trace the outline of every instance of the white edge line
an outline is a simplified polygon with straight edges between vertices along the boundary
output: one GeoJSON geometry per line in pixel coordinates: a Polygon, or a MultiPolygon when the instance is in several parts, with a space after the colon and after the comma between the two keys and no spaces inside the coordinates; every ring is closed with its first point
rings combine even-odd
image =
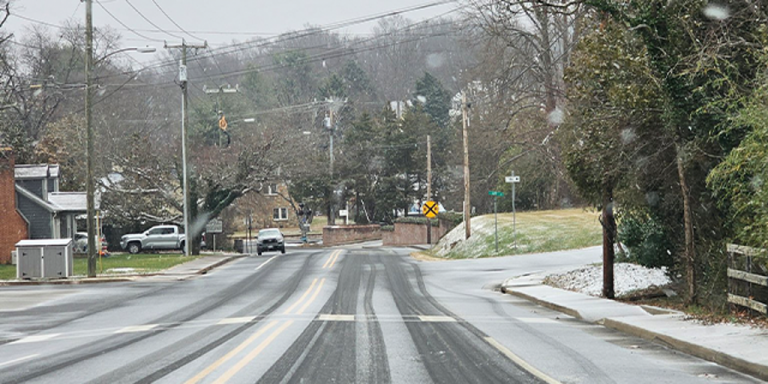
{"type": "Polygon", "coordinates": [[[525,361],[521,358],[516,355],[511,351],[507,348],[491,337],[485,337],[485,340],[515,363],[536,377],[549,384],[562,384],[562,383],[551,377],[542,372],[525,361]]]}
{"type": "Polygon", "coordinates": [[[2,363],[0,363],[0,367],[6,366],[26,360],[39,356],[39,354],[34,354],[27,356],[13,360],[2,363]]]}
{"type": "Polygon", "coordinates": [[[272,257],[264,262],[254,269],[256,271],[257,271],[268,263],[272,261],[274,259],[280,256],[278,255],[276,255],[272,257]]]}

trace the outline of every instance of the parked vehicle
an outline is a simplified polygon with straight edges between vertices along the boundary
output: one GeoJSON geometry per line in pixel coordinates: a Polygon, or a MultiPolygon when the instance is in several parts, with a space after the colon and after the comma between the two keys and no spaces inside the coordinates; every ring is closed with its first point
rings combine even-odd
{"type": "Polygon", "coordinates": [[[280,230],[276,228],[267,228],[259,231],[257,238],[257,254],[260,255],[264,252],[272,250],[280,250],[284,255],[285,249],[284,237],[280,230]]]}
{"type": "Polygon", "coordinates": [[[129,234],[122,236],[120,243],[122,249],[126,250],[132,254],[136,254],[142,250],[184,250],[185,239],[185,235],[179,231],[179,227],[172,225],[160,225],[149,228],[147,231],[139,234],[129,234]]]}
{"type": "MultiPolygon", "coordinates": [[[[77,232],[74,237],[74,252],[79,253],[87,253],[87,232],[77,232]]],[[[103,252],[102,255],[109,255],[106,251],[108,244],[104,235],[102,234],[101,236],[99,252],[103,252]]]]}

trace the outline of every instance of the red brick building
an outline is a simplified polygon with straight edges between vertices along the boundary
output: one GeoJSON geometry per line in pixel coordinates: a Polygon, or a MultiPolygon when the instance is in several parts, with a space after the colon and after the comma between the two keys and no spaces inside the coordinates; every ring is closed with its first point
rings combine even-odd
{"type": "Polygon", "coordinates": [[[12,149],[8,148],[0,148],[0,264],[11,264],[11,253],[15,248],[15,244],[19,241],[28,238],[28,224],[21,215],[17,209],[15,185],[15,162],[12,149]]]}

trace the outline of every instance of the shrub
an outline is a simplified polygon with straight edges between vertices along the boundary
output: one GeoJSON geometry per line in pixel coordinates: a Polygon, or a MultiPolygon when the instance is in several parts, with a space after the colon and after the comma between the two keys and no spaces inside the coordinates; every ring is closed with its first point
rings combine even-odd
{"type": "Polygon", "coordinates": [[[630,211],[622,214],[619,226],[618,239],[629,249],[629,260],[650,268],[658,268],[664,266],[668,267],[672,266],[673,261],[669,247],[669,241],[663,231],[663,227],[652,218],[647,212],[637,211],[630,211]]]}

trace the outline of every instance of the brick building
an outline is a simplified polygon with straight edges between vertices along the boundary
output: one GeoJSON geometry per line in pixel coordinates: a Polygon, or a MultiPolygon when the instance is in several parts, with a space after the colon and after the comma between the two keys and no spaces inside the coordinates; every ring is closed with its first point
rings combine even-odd
{"type": "Polygon", "coordinates": [[[11,148],[0,149],[0,211],[2,215],[0,222],[0,263],[6,264],[11,262],[11,251],[15,249],[15,244],[21,239],[43,239],[74,238],[77,231],[76,216],[86,213],[86,194],[82,192],[59,192],[59,166],[55,164],[16,165],[11,148]]]}
{"type": "Polygon", "coordinates": [[[28,224],[21,215],[16,206],[15,178],[14,175],[15,163],[12,149],[8,148],[0,148],[0,214],[2,217],[0,219],[0,264],[7,264],[11,263],[11,253],[15,248],[15,244],[19,241],[28,238],[28,224]]]}

